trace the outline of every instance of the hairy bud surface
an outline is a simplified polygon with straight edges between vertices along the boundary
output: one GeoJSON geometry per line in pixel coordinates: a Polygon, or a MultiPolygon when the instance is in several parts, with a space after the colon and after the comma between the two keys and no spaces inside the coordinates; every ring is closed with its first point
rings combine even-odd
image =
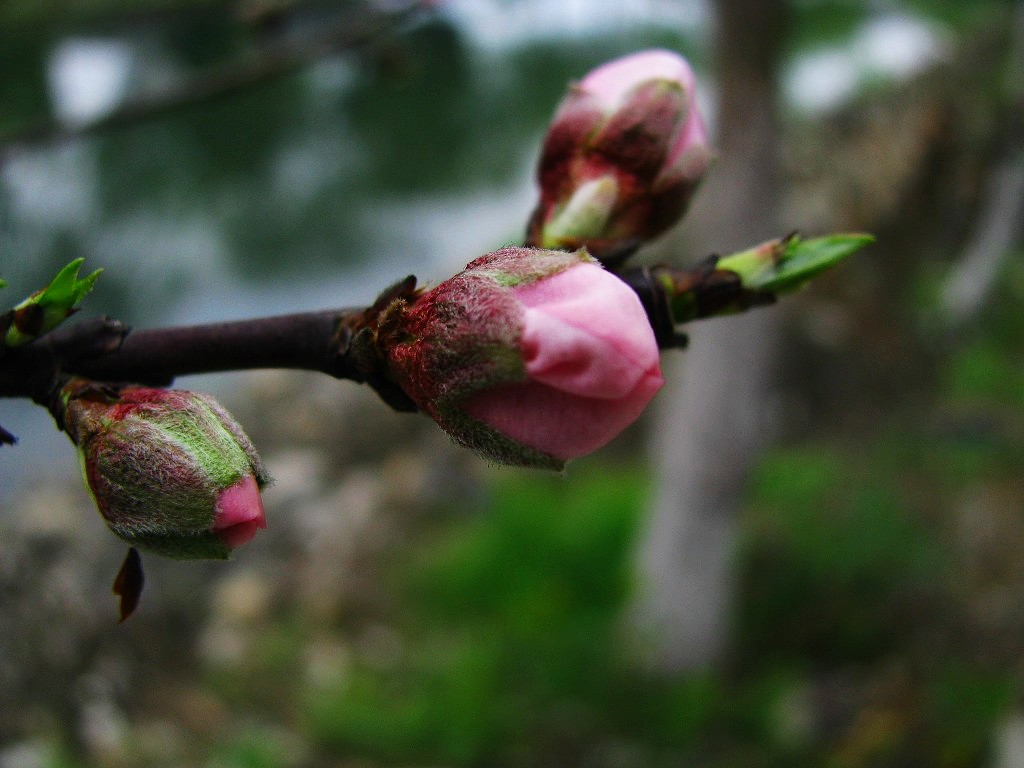
{"type": "Polygon", "coordinates": [[[240,426],[213,398],[195,392],[138,387],[108,388],[83,380],[73,380],[60,391],[65,429],[78,448],[85,483],[112,532],[131,545],[174,558],[228,558],[231,550],[248,542],[266,523],[260,490],[270,481],[255,450],[240,426]]]}
{"type": "Polygon", "coordinates": [[[634,292],[586,253],[508,247],[472,261],[464,271],[421,296],[410,306],[397,301],[382,322],[388,328],[384,351],[392,374],[406,393],[456,441],[499,463],[560,469],[566,461],[602,447],[637,418],[662,384],[658,348],[645,312],[634,292]]]}

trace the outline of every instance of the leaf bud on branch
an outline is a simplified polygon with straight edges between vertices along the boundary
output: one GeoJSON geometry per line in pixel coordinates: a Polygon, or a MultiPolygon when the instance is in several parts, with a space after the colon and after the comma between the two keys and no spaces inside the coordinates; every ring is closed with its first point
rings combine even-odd
{"type": "MultiPolygon", "coordinates": [[[[102,270],[98,270],[79,280],[78,274],[84,259],[79,258],[66,265],[46,288],[36,291],[16,306],[0,315],[0,357],[5,348],[20,347],[48,333],[77,311],[77,306],[92,289],[102,270]]],[[[6,285],[0,280],[0,287],[6,285]]]]}

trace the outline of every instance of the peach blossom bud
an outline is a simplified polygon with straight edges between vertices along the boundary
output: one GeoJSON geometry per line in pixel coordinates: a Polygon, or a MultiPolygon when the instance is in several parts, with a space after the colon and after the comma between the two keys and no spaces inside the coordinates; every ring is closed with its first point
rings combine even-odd
{"type": "Polygon", "coordinates": [[[465,270],[422,296],[410,306],[397,305],[388,319],[390,343],[385,351],[392,374],[408,395],[456,441],[499,463],[560,469],[566,461],[602,447],[637,418],[662,384],[658,347],[645,312],[635,293],[586,253],[509,247],[472,261],[465,270]]]}
{"type": "Polygon", "coordinates": [[[695,79],[688,63],[678,54],[665,50],[649,50],[611,61],[592,71],[572,87],[558,108],[546,138],[538,171],[541,197],[528,228],[528,245],[568,249],[584,247],[600,260],[611,263],[672,226],[682,216],[710,161],[706,129],[695,102],[695,79]]]}
{"type": "Polygon", "coordinates": [[[114,533],[133,546],[178,558],[227,558],[231,550],[251,540],[258,529],[267,527],[259,490],[270,481],[255,450],[237,422],[212,398],[194,392],[137,387],[109,388],[81,380],[73,380],[61,390],[66,431],[78,447],[84,478],[99,510],[114,533]]]}

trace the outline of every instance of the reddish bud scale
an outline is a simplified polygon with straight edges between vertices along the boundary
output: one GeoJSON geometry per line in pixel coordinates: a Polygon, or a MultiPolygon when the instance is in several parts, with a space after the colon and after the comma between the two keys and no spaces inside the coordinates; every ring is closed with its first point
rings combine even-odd
{"type": "Polygon", "coordinates": [[[533,251],[527,259],[521,258],[524,249],[508,248],[481,257],[469,263],[465,270],[427,293],[405,311],[402,326],[404,341],[390,348],[389,359],[403,388],[421,408],[435,418],[448,401],[493,384],[525,378],[524,366],[516,350],[521,329],[522,308],[512,290],[515,286],[555,274],[589,257],[548,251],[533,251]]]}

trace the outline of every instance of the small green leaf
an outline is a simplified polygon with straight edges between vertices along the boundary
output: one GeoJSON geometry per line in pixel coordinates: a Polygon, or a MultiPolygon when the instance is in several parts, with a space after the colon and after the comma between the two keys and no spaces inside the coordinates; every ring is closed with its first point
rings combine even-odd
{"type": "Polygon", "coordinates": [[[102,270],[98,270],[83,278],[77,277],[84,259],[79,258],[66,265],[46,288],[32,294],[12,310],[13,317],[4,337],[4,343],[10,347],[22,346],[55,328],[75,311],[78,304],[92,289],[102,270]]]}
{"type": "Polygon", "coordinates": [[[874,241],[874,236],[859,233],[855,234],[837,234],[804,241],[794,237],[787,245],[774,277],[762,286],[763,290],[779,293],[791,291],[801,287],[814,277],[833,267],[850,255],[874,241]]]}
{"type": "Polygon", "coordinates": [[[834,266],[853,253],[874,241],[874,236],[861,233],[838,234],[805,240],[794,234],[780,241],[776,241],[721,259],[717,265],[719,269],[733,271],[740,276],[744,288],[752,290],[776,294],[788,293],[802,287],[813,278],[834,266]]]}

